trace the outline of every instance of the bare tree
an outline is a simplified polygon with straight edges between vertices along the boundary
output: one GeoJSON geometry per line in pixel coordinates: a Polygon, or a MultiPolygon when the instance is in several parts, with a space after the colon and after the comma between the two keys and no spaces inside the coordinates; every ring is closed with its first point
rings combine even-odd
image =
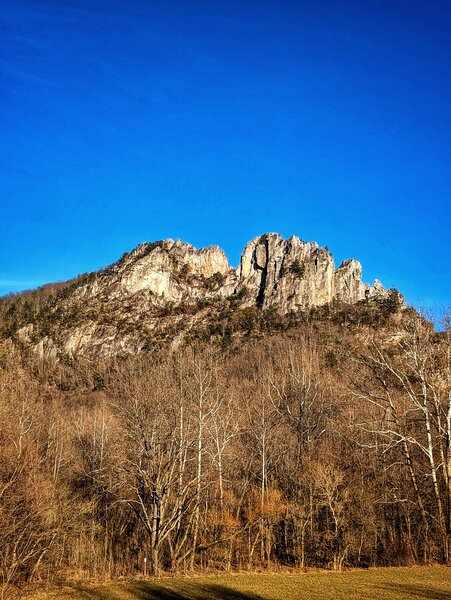
{"type": "Polygon", "coordinates": [[[363,361],[373,375],[367,381],[361,380],[356,393],[358,397],[370,403],[375,409],[373,423],[361,424],[368,432],[377,434],[382,441],[382,449],[385,454],[401,449],[410,478],[415,499],[426,531],[434,525],[438,526],[441,553],[444,560],[449,560],[449,472],[446,459],[449,436],[448,416],[450,411],[449,398],[449,383],[444,376],[443,363],[443,345],[434,343],[432,326],[415,313],[409,321],[405,332],[395,347],[385,350],[374,342],[372,354],[363,361]],[[430,509],[428,493],[432,494],[434,509],[430,509]]]}

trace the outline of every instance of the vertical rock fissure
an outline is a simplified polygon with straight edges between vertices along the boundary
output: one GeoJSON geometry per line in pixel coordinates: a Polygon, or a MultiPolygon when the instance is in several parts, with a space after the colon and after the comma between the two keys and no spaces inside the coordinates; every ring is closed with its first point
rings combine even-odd
{"type": "Polygon", "coordinates": [[[257,297],[256,303],[258,307],[262,307],[264,303],[267,278],[268,270],[268,265],[269,253],[268,240],[266,239],[264,240],[265,256],[265,264],[262,270],[261,278],[260,282],[259,291],[257,297]]]}

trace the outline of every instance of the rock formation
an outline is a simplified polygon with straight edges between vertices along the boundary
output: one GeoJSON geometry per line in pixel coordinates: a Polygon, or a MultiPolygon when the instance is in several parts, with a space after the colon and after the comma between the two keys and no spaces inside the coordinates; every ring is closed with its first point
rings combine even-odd
{"type": "Polygon", "coordinates": [[[50,309],[52,327],[45,327],[46,335],[33,323],[29,323],[16,333],[21,342],[34,341],[36,350],[41,353],[56,353],[58,348],[69,354],[96,354],[135,353],[141,351],[149,341],[164,335],[165,342],[177,340],[181,331],[188,330],[198,323],[208,321],[214,307],[229,299],[237,299],[241,308],[273,309],[281,314],[294,313],[333,303],[352,304],[362,300],[383,300],[388,294],[377,279],[371,287],[361,281],[361,264],[355,260],[344,261],[337,269],[328,248],[319,248],[315,242],[307,243],[294,235],[285,241],[280,235],[271,233],[255,238],[246,245],[237,269],[230,267],[223,251],[216,246],[198,250],[185,242],[170,240],[142,244],[109,267],[68,284],[61,292],[54,307],[50,309]]]}
{"type": "Polygon", "coordinates": [[[279,234],[266,234],[256,238],[247,244],[241,258],[241,262],[236,274],[238,289],[245,287],[249,290],[248,305],[255,304],[264,308],[274,307],[281,312],[297,311],[338,301],[351,304],[366,298],[385,297],[387,292],[376,279],[373,288],[361,282],[361,264],[355,260],[344,261],[336,270],[333,258],[327,248],[319,248],[317,244],[305,242],[294,235],[285,241],[279,234]]]}

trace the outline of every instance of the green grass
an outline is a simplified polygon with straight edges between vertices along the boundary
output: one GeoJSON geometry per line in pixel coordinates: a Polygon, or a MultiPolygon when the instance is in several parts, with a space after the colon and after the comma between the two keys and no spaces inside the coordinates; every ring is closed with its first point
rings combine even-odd
{"type": "Polygon", "coordinates": [[[64,592],[44,592],[32,596],[33,600],[197,600],[365,600],[451,600],[451,567],[433,567],[389,568],[354,571],[339,573],[321,572],[298,574],[289,573],[237,575],[223,575],[203,577],[189,577],[154,579],[138,579],[106,586],[88,588],[84,587],[64,592]]]}

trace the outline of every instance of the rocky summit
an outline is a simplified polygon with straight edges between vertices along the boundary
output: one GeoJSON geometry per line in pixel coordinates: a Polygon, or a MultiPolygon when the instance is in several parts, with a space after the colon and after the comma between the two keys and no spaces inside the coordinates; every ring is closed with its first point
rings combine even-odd
{"type": "Polygon", "coordinates": [[[245,286],[249,291],[248,305],[256,304],[266,308],[274,307],[283,312],[302,310],[314,306],[322,306],[335,300],[353,304],[366,298],[385,297],[387,293],[377,279],[371,287],[361,281],[362,270],[359,262],[355,260],[346,260],[336,270],[333,258],[327,248],[319,248],[317,244],[305,242],[294,235],[285,241],[279,234],[266,234],[248,243],[242,255],[240,267],[235,273],[237,290],[245,286]]]}
{"type": "Polygon", "coordinates": [[[363,301],[368,303],[386,300],[388,293],[377,279],[372,286],[361,282],[361,264],[355,260],[346,260],[337,268],[328,249],[293,236],[286,240],[273,232],[255,238],[245,246],[238,268],[231,267],[223,251],[217,246],[200,249],[181,241],[168,240],[142,244],[110,266],[97,272],[82,276],[64,284],[55,284],[55,289],[46,301],[33,308],[13,334],[23,343],[32,345],[39,354],[75,354],[109,356],[116,354],[135,354],[156,343],[177,345],[190,333],[208,325],[210,333],[214,336],[212,325],[225,310],[238,310],[273,311],[280,315],[298,314],[310,309],[335,304],[353,304],[363,301]]]}

